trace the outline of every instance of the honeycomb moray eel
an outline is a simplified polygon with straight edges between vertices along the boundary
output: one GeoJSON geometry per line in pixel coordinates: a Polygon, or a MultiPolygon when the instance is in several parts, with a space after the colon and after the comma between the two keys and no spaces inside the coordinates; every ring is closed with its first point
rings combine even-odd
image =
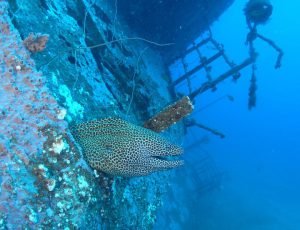
{"type": "Polygon", "coordinates": [[[105,118],[103,119],[91,121],[77,125],[71,130],[76,140],[81,146],[86,159],[92,168],[102,171],[112,175],[132,177],[135,176],[144,176],[157,171],[169,169],[183,165],[183,160],[165,160],[163,157],[180,155],[183,151],[181,147],[174,145],[170,143],[158,134],[152,131],[130,123],[119,118],[105,118]]]}

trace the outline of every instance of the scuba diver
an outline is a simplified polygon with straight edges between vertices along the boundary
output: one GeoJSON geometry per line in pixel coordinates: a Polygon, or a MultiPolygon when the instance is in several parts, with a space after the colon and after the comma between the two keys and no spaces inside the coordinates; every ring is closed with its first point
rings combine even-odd
{"type": "Polygon", "coordinates": [[[254,61],[252,65],[252,73],[250,83],[249,93],[248,108],[250,109],[256,106],[256,101],[257,82],[256,77],[256,65],[255,61],[257,56],[254,46],[254,42],[257,38],[265,42],[278,52],[277,59],[275,65],[275,69],[281,68],[281,62],[283,55],[282,49],[277,46],[271,39],[265,37],[257,32],[257,26],[260,25],[266,24],[271,16],[273,11],[273,6],[269,0],[249,0],[246,5],[244,9],[244,13],[246,18],[247,25],[249,29],[249,33],[247,35],[246,43],[249,47],[249,55],[254,61]]]}
{"type": "Polygon", "coordinates": [[[246,16],[247,23],[250,28],[252,27],[251,24],[254,24],[255,27],[258,24],[262,24],[266,23],[272,14],[273,8],[273,7],[270,2],[271,1],[265,0],[250,0],[246,5],[245,9],[244,7],[244,12],[246,16]]]}
{"type": "Polygon", "coordinates": [[[246,42],[249,46],[250,51],[250,55],[251,57],[255,57],[254,47],[253,46],[253,42],[257,37],[268,44],[278,52],[278,55],[277,60],[275,66],[276,69],[281,67],[281,60],[283,56],[283,51],[271,40],[265,37],[257,32],[257,26],[263,24],[267,23],[267,22],[272,14],[273,10],[273,7],[269,0],[249,0],[244,9],[244,13],[246,17],[246,21],[249,29],[250,30],[247,36],[247,38],[246,42]]]}

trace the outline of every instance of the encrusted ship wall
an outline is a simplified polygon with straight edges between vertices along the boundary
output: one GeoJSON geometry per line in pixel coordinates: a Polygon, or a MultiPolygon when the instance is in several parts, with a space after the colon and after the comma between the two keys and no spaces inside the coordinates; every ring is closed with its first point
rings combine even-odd
{"type": "Polygon", "coordinates": [[[114,115],[130,114],[129,119],[138,122],[143,120],[170,101],[166,83],[162,66],[158,56],[139,41],[126,41],[123,34],[114,30],[114,25],[104,0],[94,4],[84,1],[2,1],[0,14],[1,26],[0,44],[1,48],[1,114],[0,147],[1,151],[0,194],[0,228],[17,229],[22,227],[35,228],[73,229],[80,228],[99,229],[100,226],[112,229],[122,226],[128,229],[134,226],[144,226],[149,229],[154,222],[156,210],[161,205],[161,198],[165,185],[160,182],[168,173],[157,174],[146,178],[114,178],[91,170],[82,157],[67,128],[71,123],[114,115]],[[48,42],[45,49],[38,53],[30,53],[25,47],[23,41],[31,33],[48,34],[48,42]],[[97,48],[90,49],[87,47],[102,44],[97,48]],[[117,39],[122,41],[104,44],[117,39]]]}
{"type": "MultiPolygon", "coordinates": [[[[136,226],[143,226],[143,229],[151,229],[156,219],[156,212],[162,203],[162,194],[166,191],[167,181],[171,172],[163,172],[140,178],[127,178],[111,177],[100,172],[93,171],[86,163],[69,130],[71,124],[112,115],[125,117],[139,125],[172,100],[168,91],[166,74],[160,57],[153,49],[156,44],[132,36],[120,27],[114,5],[104,0],[95,1],[79,0],[54,1],[46,0],[0,0],[0,88],[0,214],[0,229],[42,228],[53,229],[136,229],[136,226]],[[31,34],[47,34],[48,43],[38,52],[31,52],[23,41],[31,34]]],[[[182,128],[180,125],[172,131],[173,139],[182,137],[182,128]]]]}

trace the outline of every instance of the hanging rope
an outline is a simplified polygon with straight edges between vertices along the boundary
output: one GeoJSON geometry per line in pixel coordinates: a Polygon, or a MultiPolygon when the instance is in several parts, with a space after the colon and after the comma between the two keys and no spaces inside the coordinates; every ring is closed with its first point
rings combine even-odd
{"type": "Polygon", "coordinates": [[[257,85],[256,81],[257,82],[256,74],[255,73],[256,69],[256,65],[254,63],[252,66],[252,73],[250,83],[249,92],[248,107],[250,111],[253,107],[257,106],[256,105],[256,97],[257,85]]]}

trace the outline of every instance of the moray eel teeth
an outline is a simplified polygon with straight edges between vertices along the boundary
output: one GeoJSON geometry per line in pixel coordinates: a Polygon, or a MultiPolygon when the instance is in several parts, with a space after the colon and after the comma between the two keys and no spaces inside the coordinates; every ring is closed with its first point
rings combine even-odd
{"type": "Polygon", "coordinates": [[[119,118],[104,118],[104,119],[92,121],[80,124],[74,127],[72,130],[73,135],[82,148],[84,154],[90,166],[98,170],[100,170],[112,175],[123,176],[143,176],[154,172],[174,168],[183,165],[183,160],[165,160],[166,157],[181,155],[183,151],[181,147],[174,145],[166,140],[158,134],[150,130],[132,124],[119,118]]]}

